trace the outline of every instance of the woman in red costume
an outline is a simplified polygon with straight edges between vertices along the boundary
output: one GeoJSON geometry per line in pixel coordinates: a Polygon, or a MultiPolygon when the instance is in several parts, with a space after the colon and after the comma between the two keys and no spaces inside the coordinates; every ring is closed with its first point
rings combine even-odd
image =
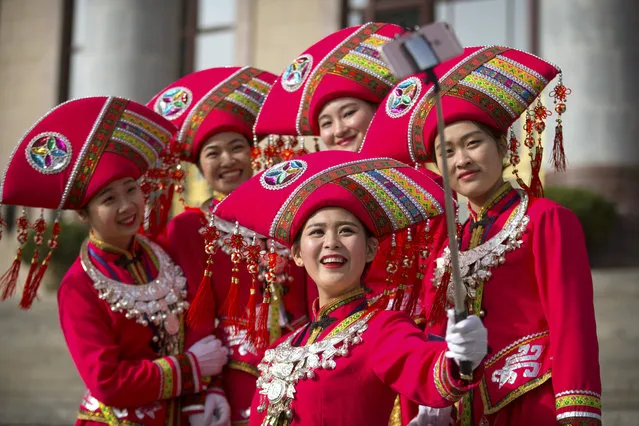
{"type": "MultiPolygon", "coordinates": [[[[263,348],[257,347],[252,335],[247,336],[247,312],[252,312],[262,299],[262,285],[251,288],[251,279],[244,267],[238,268],[227,253],[214,247],[205,247],[205,240],[200,231],[206,227],[210,210],[223,199],[253,175],[252,162],[256,167],[252,128],[257,114],[276,77],[269,73],[250,67],[226,67],[208,69],[190,74],[171,84],[149,102],[148,106],[174,123],[179,129],[172,146],[175,154],[182,160],[195,164],[213,192],[213,197],[199,207],[188,208],[169,222],[163,239],[171,255],[184,270],[188,280],[201,281],[199,293],[187,320],[196,324],[202,321],[220,320],[219,335],[230,350],[230,361],[223,373],[223,386],[231,406],[233,425],[247,424],[250,404],[258,374],[257,365],[262,356],[263,348]]],[[[278,273],[278,283],[269,315],[268,329],[273,339],[305,322],[307,318],[305,276],[302,269],[291,265],[284,265],[278,273]]]]}
{"type": "MultiPolygon", "coordinates": [[[[563,84],[559,68],[537,57],[505,46],[466,48],[463,55],[436,68],[442,90],[446,141],[440,141],[437,135],[432,86],[417,100],[405,123],[409,143],[398,145],[425,158],[435,158],[440,169],[447,168],[453,190],[467,198],[470,216],[460,229],[461,272],[469,312],[480,316],[488,330],[490,351],[480,386],[464,397],[458,406],[457,423],[461,425],[501,426],[506,425],[601,425],[600,380],[592,282],[583,233],[577,217],[570,211],[545,198],[539,175],[542,159],[542,137],[549,117],[554,116],[557,123],[552,158],[559,171],[565,166],[562,144],[562,116],[566,109],[566,97],[570,92],[563,84]],[[526,147],[532,173],[530,185],[523,182],[517,169],[520,159],[519,148],[522,141],[526,147]],[[554,112],[540,102],[540,93],[558,73],[560,79],[550,95],[554,103],[554,112]],[[510,164],[520,189],[505,180],[502,170],[510,164]],[[510,128],[524,114],[521,143],[510,128]],[[440,143],[446,143],[446,158],[439,157],[440,143]]],[[[445,310],[450,303],[449,252],[441,252],[426,282],[427,332],[442,335],[446,324],[445,310]]]]}
{"type": "MultiPolygon", "coordinates": [[[[19,142],[8,164],[1,187],[2,203],[57,210],[74,209],[90,227],[90,235],[82,246],[80,254],[63,279],[58,294],[60,324],[71,355],[87,390],[80,406],[76,424],[223,425],[223,419],[215,418],[211,408],[225,402],[223,393],[209,378],[220,373],[227,359],[227,350],[213,335],[213,321],[193,328],[184,324],[185,312],[197,289],[197,284],[187,283],[180,269],[160,246],[137,233],[143,219],[145,199],[137,180],[156,160],[175,132],[172,124],[144,106],[121,98],[96,97],[70,101],[55,108],[36,123],[19,142]]],[[[46,226],[42,215],[31,226],[25,214],[18,221],[18,240],[24,245],[27,229],[33,228],[36,247],[20,305],[27,309],[34,298],[60,231],[58,219],[54,223],[47,256],[41,265],[38,261],[38,250],[43,250],[43,232],[46,226]]],[[[3,298],[12,294],[17,278],[17,269],[2,276],[3,298]]],[[[20,254],[16,259],[19,268],[20,254]]]]}
{"type": "MultiPolygon", "coordinates": [[[[343,29],[327,36],[304,51],[287,67],[271,90],[261,110],[255,126],[257,136],[278,135],[285,144],[297,144],[297,136],[303,142],[303,136],[319,136],[327,149],[357,152],[379,103],[395,84],[395,79],[381,57],[381,47],[405,30],[394,24],[368,23],[363,25],[343,29]]],[[[271,144],[278,144],[277,137],[271,137],[271,144]]]]}
{"type": "MultiPolygon", "coordinates": [[[[381,300],[369,306],[360,280],[367,264],[376,256],[379,236],[390,235],[440,214],[443,195],[441,188],[425,175],[397,161],[367,157],[347,152],[321,152],[280,164],[253,178],[219,204],[214,212],[214,223],[237,222],[260,235],[290,248],[296,264],[304,267],[316,284],[319,296],[314,305],[314,321],[272,345],[259,366],[261,374],[251,413],[250,425],[386,425],[398,392],[424,404],[443,407],[451,404],[474,385],[459,379],[456,360],[467,359],[477,368],[485,354],[485,331],[478,317],[473,316],[457,324],[449,323],[447,341],[430,342],[405,313],[385,310],[386,300],[381,300]],[[255,197],[265,199],[259,215],[253,215],[245,209],[255,197]]],[[[402,272],[422,251],[416,244],[410,253],[391,252],[383,254],[391,272],[399,264],[402,272]]],[[[272,267],[277,267],[278,255],[271,251],[269,258],[272,267]]],[[[249,265],[255,262],[250,255],[245,259],[249,265]]],[[[481,367],[475,375],[481,376],[481,367]]]]}

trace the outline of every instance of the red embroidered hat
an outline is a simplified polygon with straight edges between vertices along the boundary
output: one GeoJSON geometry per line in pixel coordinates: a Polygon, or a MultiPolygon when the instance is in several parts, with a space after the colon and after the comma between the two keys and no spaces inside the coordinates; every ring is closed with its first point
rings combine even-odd
{"type": "Polygon", "coordinates": [[[443,210],[443,191],[437,183],[423,173],[393,159],[368,157],[355,153],[343,151],[327,151],[311,154],[279,164],[255,176],[243,184],[216,206],[214,216],[225,221],[233,223],[237,222],[242,226],[268,238],[274,239],[289,247],[308,218],[319,209],[330,206],[341,207],[355,214],[366,227],[377,237],[382,237],[404,228],[426,221],[430,217],[441,214],[443,210]],[[250,207],[256,198],[261,200],[260,214],[256,216],[250,207]]]}
{"type": "Polygon", "coordinates": [[[82,209],[91,198],[105,186],[114,181],[125,177],[140,178],[157,160],[176,132],[176,128],[168,121],[144,106],[125,99],[114,97],[93,97],[68,101],[56,107],[35,123],[19,142],[12,153],[0,184],[0,204],[59,210],[53,226],[51,238],[47,242],[49,251],[40,265],[38,251],[43,243],[43,234],[47,226],[42,213],[34,223],[30,224],[25,211],[17,221],[18,250],[10,268],[0,279],[0,301],[14,294],[19,272],[23,249],[28,239],[28,231],[32,228],[35,247],[20,306],[25,309],[29,308],[35,297],[61,230],[59,222],[60,209],[82,209]]]}
{"type": "Polygon", "coordinates": [[[174,123],[179,130],[175,143],[182,160],[195,163],[203,142],[216,133],[228,131],[236,132],[245,136],[250,143],[253,139],[253,125],[266,96],[276,78],[274,74],[251,67],[220,67],[194,72],[172,83],[151,99],[147,106],[174,123]]]}
{"type": "MultiPolygon", "coordinates": [[[[538,173],[541,160],[541,134],[545,128],[545,119],[552,113],[541,104],[540,95],[549,82],[560,72],[559,68],[527,52],[501,46],[467,47],[463,54],[434,68],[442,90],[442,105],[445,124],[466,120],[476,121],[506,134],[515,121],[526,111],[525,144],[531,150],[531,161],[533,165],[533,192],[537,192],[538,173]]],[[[385,99],[372,120],[360,152],[369,155],[386,155],[411,164],[422,164],[434,160],[434,141],[437,135],[437,121],[433,84],[424,85],[419,76],[410,76],[397,84],[385,99]]],[[[563,86],[561,76],[551,95],[555,103],[557,130],[554,149],[555,166],[560,169],[566,166],[563,156],[561,116],[566,110],[565,100],[570,91],[563,86]]],[[[518,148],[520,144],[512,135],[509,140],[513,167],[519,162],[518,148]]]]}
{"type": "MultiPolygon", "coordinates": [[[[250,273],[256,277],[260,264],[266,266],[265,278],[267,283],[261,309],[257,313],[255,297],[257,293],[254,279],[249,302],[246,308],[247,316],[246,321],[240,321],[237,306],[233,307],[233,299],[230,295],[226,304],[229,308],[228,316],[236,325],[247,324],[247,338],[258,347],[263,347],[268,340],[267,329],[268,306],[272,292],[278,295],[277,271],[292,244],[308,218],[318,210],[325,207],[341,207],[351,212],[378,238],[415,226],[428,223],[429,219],[443,213],[444,197],[442,188],[425,174],[393,159],[369,157],[346,151],[327,151],[312,154],[278,164],[251,178],[235,190],[216,206],[209,225],[204,229],[208,253],[212,253],[220,245],[230,251],[231,259],[237,264],[245,262],[250,273]],[[261,245],[256,240],[269,239],[269,252],[263,255],[261,245]],[[260,214],[256,214],[253,207],[256,199],[260,199],[260,214]]],[[[394,308],[401,309],[404,291],[409,288],[417,289],[410,292],[408,307],[413,306],[419,292],[415,281],[421,282],[417,258],[425,255],[428,242],[424,226],[421,234],[407,237],[406,244],[396,245],[385,255],[387,262],[387,271],[393,276],[397,270],[402,270],[395,279],[387,279],[388,290],[374,306],[387,306],[390,294],[401,287],[396,294],[394,308]]],[[[240,284],[235,277],[235,288],[240,284]]]]}
{"type": "Polygon", "coordinates": [[[285,69],[267,96],[255,125],[255,135],[319,135],[319,129],[317,120],[320,110],[328,101],[343,97],[353,97],[376,103],[380,102],[396,81],[380,56],[381,47],[405,30],[396,25],[380,23],[368,23],[363,25],[347,28],[333,33],[316,43],[301,54],[285,69]]]}
{"type": "Polygon", "coordinates": [[[12,154],[0,184],[1,204],[52,209],[80,209],[103,187],[113,181],[123,177],[139,178],[150,166],[154,165],[160,153],[170,141],[176,130],[172,124],[144,106],[125,99],[113,97],[93,97],[68,101],[56,107],[39,120],[21,139],[12,154]]]}

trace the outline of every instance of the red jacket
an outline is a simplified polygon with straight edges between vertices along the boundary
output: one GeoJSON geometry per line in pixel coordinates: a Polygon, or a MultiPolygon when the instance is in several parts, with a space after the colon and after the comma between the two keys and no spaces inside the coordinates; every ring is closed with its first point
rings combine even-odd
{"type": "MultiPolygon", "coordinates": [[[[598,358],[598,347],[593,301],[593,287],[583,233],[577,217],[570,211],[549,200],[530,198],[519,232],[513,231],[514,238],[504,241],[506,249],[502,259],[495,257],[493,266],[479,268],[491,274],[477,286],[475,297],[467,299],[469,311],[479,314],[488,330],[488,340],[491,351],[485,361],[485,372],[479,389],[473,392],[473,399],[461,402],[459,423],[463,425],[518,425],[578,424],[599,425],[601,412],[600,401],[601,385],[598,358]]],[[[496,235],[515,220],[516,211],[521,204],[520,197],[509,185],[505,185],[480,216],[472,215],[463,228],[461,242],[463,256],[479,245],[486,249],[496,240],[496,235]]],[[[431,275],[425,279],[429,286],[425,303],[432,310],[442,305],[431,275]]],[[[446,320],[435,321],[427,324],[427,332],[443,335],[446,320]]],[[[481,255],[479,259],[488,260],[489,256],[481,255]]]]}
{"type": "MultiPolygon", "coordinates": [[[[438,407],[449,406],[473,385],[458,380],[456,363],[444,357],[446,342],[430,342],[406,314],[393,311],[380,311],[370,319],[361,335],[361,343],[351,343],[346,354],[339,354],[334,357],[334,368],[316,368],[312,378],[303,377],[297,382],[291,407],[293,417],[291,425],[311,426],[315,425],[348,426],[357,425],[386,426],[396,397],[398,393],[422,404],[438,407]]],[[[296,334],[275,343],[270,350],[276,350],[289,340],[293,346],[308,346],[313,343],[320,344],[338,336],[338,332],[356,323],[357,319],[364,317],[367,307],[363,293],[350,292],[342,298],[326,305],[319,311],[315,322],[307,325],[296,334]]],[[[266,395],[260,394],[258,389],[252,402],[250,426],[263,425],[267,409],[260,411],[260,404],[268,407],[266,395]]],[[[266,377],[265,364],[261,364],[262,380],[266,377]]],[[[327,356],[325,351],[316,354],[327,356]]],[[[476,375],[478,380],[481,375],[480,370],[476,375]]],[[[270,388],[263,385],[263,392],[270,388]]],[[[337,345],[338,352],[343,346],[337,345]]]]}
{"type": "MultiPolygon", "coordinates": [[[[216,318],[221,320],[217,333],[231,350],[230,362],[223,372],[223,387],[231,406],[233,422],[248,422],[248,415],[258,373],[257,366],[263,355],[243,342],[241,336],[234,336],[229,329],[224,329],[222,306],[230,289],[232,263],[229,255],[225,254],[221,249],[214,256],[214,267],[212,279],[212,285],[216,303],[216,318]]],[[[203,275],[206,259],[204,248],[204,240],[199,230],[207,224],[206,214],[200,209],[187,208],[187,210],[170,221],[167,228],[164,243],[172,257],[183,269],[188,281],[199,283],[203,275]]],[[[303,269],[290,264],[288,273],[292,278],[283,295],[283,313],[287,318],[289,324],[281,330],[278,325],[276,332],[280,335],[294,329],[308,320],[307,312],[306,275],[303,269]]],[[[239,266],[239,290],[238,301],[240,306],[247,306],[251,281],[251,277],[243,263],[239,266]]]]}
{"type": "MultiPolygon", "coordinates": [[[[183,408],[202,408],[204,390],[208,384],[200,377],[199,368],[193,357],[183,353],[192,344],[215,331],[212,323],[201,327],[196,330],[182,327],[178,334],[179,346],[170,355],[160,356],[152,341],[154,334],[151,327],[138,324],[135,319],[128,319],[123,312],[115,313],[106,301],[100,298],[94,282],[84,270],[79,257],[63,278],[58,294],[60,324],[69,350],[78,371],[87,388],[87,392],[80,407],[77,425],[104,424],[110,415],[122,422],[150,425],[173,425],[186,420],[189,413],[183,408]]],[[[159,261],[152,250],[134,240],[132,253],[115,250],[111,247],[99,247],[91,241],[88,245],[89,260],[102,274],[121,282],[133,285],[146,283],[158,275],[159,261]],[[132,254],[140,257],[125,267],[119,259],[133,258],[132,254]]],[[[187,300],[191,299],[196,292],[190,281],[187,285],[187,300]]]]}

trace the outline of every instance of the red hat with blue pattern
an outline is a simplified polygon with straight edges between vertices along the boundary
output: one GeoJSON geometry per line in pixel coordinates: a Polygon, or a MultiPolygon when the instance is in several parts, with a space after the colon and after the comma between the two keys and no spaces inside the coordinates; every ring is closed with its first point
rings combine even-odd
{"type": "MultiPolygon", "coordinates": [[[[445,124],[466,120],[478,122],[506,135],[517,120],[524,114],[524,144],[529,150],[532,167],[532,183],[526,186],[519,178],[520,184],[537,196],[542,192],[539,171],[541,164],[541,136],[546,126],[546,119],[553,113],[542,104],[540,95],[546,86],[559,74],[560,78],[550,95],[553,99],[556,118],[556,130],[553,151],[553,158],[556,169],[564,169],[562,114],[566,111],[566,96],[571,92],[563,84],[560,68],[530,53],[502,46],[467,47],[463,54],[434,68],[442,90],[442,107],[445,124]]],[[[434,160],[434,142],[437,135],[437,119],[433,84],[423,84],[419,76],[411,76],[398,83],[388,95],[372,120],[360,152],[369,155],[386,155],[409,164],[421,164],[434,160]]],[[[516,167],[519,162],[519,142],[512,132],[508,137],[511,164],[516,167]]]]}
{"type": "Polygon", "coordinates": [[[20,140],[12,153],[0,184],[0,204],[59,210],[48,242],[49,252],[39,267],[38,249],[43,242],[43,234],[47,225],[42,215],[31,225],[25,213],[17,219],[18,252],[9,270],[0,279],[0,299],[4,300],[13,294],[17,281],[23,249],[28,239],[28,230],[33,229],[35,249],[20,306],[27,309],[34,299],[60,232],[59,211],[65,209],[82,209],[105,186],[116,180],[127,177],[138,179],[151,167],[155,165],[161,153],[174,136],[176,129],[170,122],[146,107],[130,100],[116,97],[90,97],[66,102],[53,109],[40,119],[33,126],[20,140]]]}
{"type": "Polygon", "coordinates": [[[175,143],[181,159],[188,162],[196,163],[202,144],[214,134],[227,131],[240,133],[246,137],[250,144],[253,140],[253,128],[256,118],[265,98],[276,78],[274,74],[251,67],[217,67],[194,72],[172,83],[151,99],[147,106],[173,123],[179,130],[175,143]]]}
{"type": "Polygon", "coordinates": [[[346,28],[331,34],[311,46],[294,60],[283,72],[269,94],[265,102],[255,125],[255,134],[260,135],[289,135],[298,136],[319,134],[318,117],[320,111],[326,103],[337,98],[352,97],[375,103],[379,103],[395,83],[395,79],[381,57],[381,47],[392,40],[394,36],[404,32],[403,28],[393,24],[377,23],[368,23],[363,25],[346,28]]]}

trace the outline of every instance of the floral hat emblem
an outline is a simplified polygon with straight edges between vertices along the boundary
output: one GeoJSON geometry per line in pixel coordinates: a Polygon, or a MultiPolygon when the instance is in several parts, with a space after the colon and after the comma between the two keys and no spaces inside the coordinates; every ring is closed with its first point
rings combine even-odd
{"type": "Polygon", "coordinates": [[[52,174],[61,172],[69,165],[72,155],[71,145],[68,139],[59,133],[51,132],[45,132],[35,136],[26,147],[26,157],[29,164],[38,171],[44,174],[52,174]]]}
{"type": "Polygon", "coordinates": [[[311,71],[313,63],[313,59],[311,55],[307,54],[304,54],[295,59],[285,70],[281,78],[281,83],[284,89],[290,92],[293,92],[303,85],[311,71]]]}

